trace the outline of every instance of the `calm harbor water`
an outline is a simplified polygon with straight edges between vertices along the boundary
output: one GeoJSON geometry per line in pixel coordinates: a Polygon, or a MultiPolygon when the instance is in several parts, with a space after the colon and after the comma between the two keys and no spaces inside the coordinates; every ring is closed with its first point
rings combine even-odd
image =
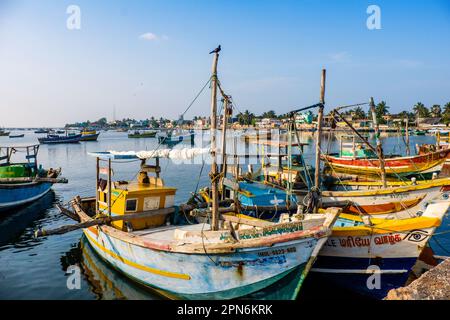
{"type": "MultiPolygon", "coordinates": [[[[97,142],[84,142],[72,145],[41,145],[37,161],[45,167],[62,168],[62,175],[68,179],[70,183],[54,185],[53,191],[31,205],[16,211],[0,215],[0,299],[161,299],[158,295],[135,285],[107,265],[97,256],[83,239],[81,230],[63,235],[34,239],[33,234],[37,227],[49,229],[73,222],[69,219],[60,215],[53,205],[58,202],[67,202],[76,195],[89,196],[93,194],[95,189],[95,159],[87,154],[88,152],[114,150],[121,151],[154,149],[157,144],[156,139],[128,139],[126,133],[112,132],[102,132],[97,142]],[[80,289],[69,290],[67,286],[68,273],[65,272],[70,265],[78,265],[82,272],[80,289]]],[[[177,164],[167,160],[161,160],[162,176],[166,184],[178,188],[176,203],[185,202],[198,185],[203,186],[208,184],[208,165],[202,169],[202,164],[177,164]]],[[[115,164],[115,179],[131,180],[137,172],[138,162],[115,164]]],[[[431,244],[437,255],[450,256],[450,236],[446,234],[432,238],[431,244]]],[[[391,136],[384,138],[385,153],[403,154],[405,149],[401,137],[391,136]]],[[[37,143],[37,135],[30,131],[25,131],[25,138],[16,140],[0,136],[0,146],[11,145],[24,145],[37,143]]],[[[301,141],[310,144],[305,147],[306,162],[312,164],[314,157],[314,136],[310,133],[301,133],[301,141]]],[[[434,143],[434,136],[412,136],[411,141],[412,151],[416,143],[434,143]]],[[[338,144],[333,136],[329,145],[326,137],[322,144],[325,150],[328,146],[330,151],[336,151],[338,144]]],[[[300,298],[314,294],[315,285],[307,282],[300,298]]],[[[450,229],[448,216],[438,232],[450,229]]]]}

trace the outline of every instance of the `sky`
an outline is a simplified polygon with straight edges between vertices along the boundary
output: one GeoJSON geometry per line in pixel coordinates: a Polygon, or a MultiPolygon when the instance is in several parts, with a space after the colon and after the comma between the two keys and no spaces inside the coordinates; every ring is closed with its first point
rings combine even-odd
{"type": "MultiPolygon", "coordinates": [[[[33,127],[58,126],[85,120],[134,118],[139,119],[154,117],[178,118],[210,77],[212,57],[209,52],[221,43],[218,72],[223,88],[233,97],[238,111],[247,109],[257,114],[273,109],[278,114],[319,102],[321,68],[327,68],[326,110],[341,105],[366,102],[372,95],[376,101],[386,101],[392,113],[409,110],[419,101],[428,106],[448,103],[450,98],[450,1],[349,1],[189,0],[133,1],[39,0],[0,0],[0,127],[33,127]],[[367,7],[376,4],[380,9],[381,29],[370,30],[367,26],[367,7]],[[71,4],[80,8],[80,29],[67,29],[67,20],[72,16],[66,10],[71,4]]],[[[209,115],[210,92],[206,89],[185,116],[186,120],[198,115],[209,115]]]]}

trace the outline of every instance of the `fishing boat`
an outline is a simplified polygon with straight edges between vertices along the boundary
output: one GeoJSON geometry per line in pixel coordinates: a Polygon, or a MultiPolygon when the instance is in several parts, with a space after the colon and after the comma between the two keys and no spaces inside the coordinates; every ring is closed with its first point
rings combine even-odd
{"type": "Polygon", "coordinates": [[[153,138],[156,136],[157,132],[155,131],[142,131],[136,130],[131,133],[128,134],[128,138],[153,138]]]}
{"type": "Polygon", "coordinates": [[[0,129],[0,136],[9,136],[10,134],[10,132],[6,132],[4,129],[0,129]]]}
{"type": "MultiPolygon", "coordinates": [[[[341,172],[352,173],[365,175],[376,175],[380,173],[381,168],[380,160],[372,150],[368,148],[361,142],[356,142],[355,137],[352,143],[341,143],[340,153],[331,154],[322,154],[322,158],[326,164],[336,171],[341,172]]],[[[386,175],[400,176],[404,176],[433,171],[439,171],[450,153],[450,148],[441,148],[441,149],[420,154],[413,156],[384,156],[384,165],[386,175]]]]}
{"type": "MultiPolygon", "coordinates": [[[[294,298],[306,274],[305,269],[311,257],[321,246],[337,216],[337,211],[331,211],[323,215],[308,216],[303,219],[293,217],[290,222],[274,223],[270,222],[258,223],[246,218],[233,215],[221,215],[223,226],[214,231],[209,223],[179,224],[174,222],[184,216],[174,205],[176,189],[165,185],[160,176],[159,158],[155,158],[155,165],[148,165],[143,160],[137,181],[122,181],[112,182],[109,174],[108,180],[98,179],[96,197],[88,198],[75,198],[71,203],[74,213],[82,223],[92,222],[101,215],[113,218],[122,217],[122,220],[113,221],[110,225],[92,226],[83,230],[91,246],[103,259],[130,278],[169,297],[192,299],[227,299],[241,297],[257,292],[276,283],[292,273],[302,274],[300,282],[284,298],[294,298]],[[154,172],[157,176],[148,176],[147,172],[154,172]]],[[[108,153],[98,153],[98,161],[114,161],[131,159],[131,155],[121,155],[115,156],[108,153]]],[[[98,174],[112,172],[110,167],[104,168],[99,166],[98,174]]],[[[153,152],[147,151],[148,157],[153,152]]]]}
{"type": "Polygon", "coordinates": [[[84,130],[82,131],[81,132],[81,137],[80,141],[97,141],[98,137],[99,137],[100,133],[95,130],[84,130]]]}
{"type": "Polygon", "coordinates": [[[178,144],[182,142],[189,142],[194,145],[194,141],[195,133],[193,132],[186,133],[181,131],[174,132],[172,131],[166,131],[164,132],[160,132],[156,135],[160,144],[164,144],[169,146],[173,146],[178,144]]]}
{"type": "Polygon", "coordinates": [[[449,206],[449,201],[438,201],[427,205],[426,211],[421,212],[414,218],[399,220],[371,219],[342,214],[334,225],[332,235],[322,249],[312,269],[313,276],[325,277],[326,281],[342,286],[364,295],[379,299],[385,298],[389,290],[404,286],[413,267],[437,228],[441,225],[443,217],[447,213],[449,206]]]}
{"type": "Polygon", "coordinates": [[[34,132],[34,133],[39,134],[47,134],[51,131],[50,130],[44,129],[39,129],[35,131],[34,132]]]}
{"type": "Polygon", "coordinates": [[[47,137],[38,138],[39,143],[44,144],[53,144],[74,143],[79,143],[81,140],[82,136],[81,134],[77,134],[69,135],[70,134],[62,135],[56,135],[48,134],[47,137]]]}
{"type": "Polygon", "coordinates": [[[67,179],[62,178],[58,178],[62,169],[51,169],[45,170],[38,166],[36,161],[39,145],[22,147],[0,147],[0,211],[8,210],[18,206],[27,204],[39,198],[48,193],[54,183],[67,183],[67,179]],[[26,162],[15,162],[12,156],[18,152],[24,153],[26,162]]]}
{"type": "Polygon", "coordinates": [[[23,138],[24,136],[24,134],[11,134],[10,133],[9,138],[23,138]]]}
{"type": "Polygon", "coordinates": [[[393,185],[386,188],[380,183],[374,182],[361,183],[360,186],[371,187],[370,189],[338,191],[334,191],[322,190],[321,195],[320,208],[334,207],[338,207],[342,208],[343,212],[358,215],[364,214],[373,216],[379,218],[401,218],[410,217],[411,213],[415,207],[425,204],[432,200],[438,199],[445,200],[449,198],[450,184],[450,178],[439,178],[439,179],[416,182],[412,182],[402,185],[393,185]]]}

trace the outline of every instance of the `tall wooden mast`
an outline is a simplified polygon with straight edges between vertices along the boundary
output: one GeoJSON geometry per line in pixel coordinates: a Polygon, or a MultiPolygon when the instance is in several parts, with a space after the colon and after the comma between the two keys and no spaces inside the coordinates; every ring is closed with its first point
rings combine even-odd
{"type": "Polygon", "coordinates": [[[218,190],[219,180],[217,164],[216,157],[216,140],[217,118],[217,67],[219,55],[219,50],[215,50],[213,52],[212,74],[211,79],[211,124],[210,128],[211,134],[211,151],[212,161],[210,175],[211,179],[212,201],[212,211],[211,228],[213,231],[217,231],[219,226],[219,213],[218,190]]]}
{"type": "Polygon", "coordinates": [[[406,146],[406,153],[408,157],[410,154],[410,147],[409,130],[409,121],[408,116],[407,116],[404,121],[405,121],[405,132],[406,138],[405,142],[406,146]]]}
{"type": "MultiPolygon", "coordinates": [[[[221,167],[222,177],[223,177],[221,180],[223,185],[223,179],[225,177],[227,172],[227,157],[226,148],[227,150],[226,142],[227,126],[228,120],[230,113],[229,106],[230,100],[229,102],[229,97],[222,92],[221,91],[224,101],[224,105],[223,110],[224,108],[222,127],[222,140],[221,144],[222,156],[222,164],[221,162],[222,169],[221,167]]],[[[224,189],[222,186],[222,200],[225,200],[225,193],[223,189],[224,189]]]]}
{"type": "Polygon", "coordinates": [[[373,123],[375,131],[376,141],[376,149],[380,164],[381,176],[381,177],[384,189],[385,188],[387,187],[386,180],[385,164],[382,146],[380,137],[379,126],[377,120],[375,106],[373,97],[371,97],[370,102],[370,108],[372,115],[373,123]]]}
{"type": "Polygon", "coordinates": [[[325,91],[326,75],[326,71],[325,69],[322,70],[321,85],[320,100],[321,106],[320,104],[318,112],[317,137],[316,148],[315,171],[315,181],[314,186],[319,190],[320,184],[320,163],[321,147],[322,125],[323,119],[323,115],[325,100],[325,91]]]}

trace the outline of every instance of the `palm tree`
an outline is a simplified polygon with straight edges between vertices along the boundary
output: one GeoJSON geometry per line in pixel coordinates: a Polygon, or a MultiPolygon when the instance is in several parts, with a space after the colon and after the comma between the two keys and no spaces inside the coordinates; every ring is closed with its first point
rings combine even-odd
{"type": "Polygon", "coordinates": [[[238,121],[241,125],[248,125],[252,123],[255,117],[256,116],[252,113],[248,111],[250,110],[245,110],[245,112],[244,113],[240,113],[237,115],[238,121]]]}
{"type": "Polygon", "coordinates": [[[424,104],[420,102],[419,102],[414,106],[413,110],[416,116],[421,118],[425,118],[429,116],[429,112],[428,108],[426,108],[424,104]]]}
{"type": "Polygon", "coordinates": [[[364,119],[366,118],[366,114],[362,108],[358,106],[359,107],[356,107],[353,111],[353,116],[355,119],[356,120],[364,119]]]}
{"type": "Polygon", "coordinates": [[[443,120],[445,124],[446,124],[450,123],[450,102],[447,102],[444,106],[443,116],[443,120]]]}
{"type": "Polygon", "coordinates": [[[436,104],[434,105],[433,105],[431,109],[431,114],[432,112],[433,117],[441,117],[442,109],[441,111],[441,106],[437,104],[436,104]]]}
{"type": "Polygon", "coordinates": [[[444,106],[444,113],[449,113],[450,115],[450,102],[447,102],[444,106]]]}
{"type": "Polygon", "coordinates": [[[375,106],[375,110],[376,116],[378,123],[383,123],[385,122],[383,118],[383,116],[389,114],[389,108],[391,107],[387,106],[387,105],[385,101],[382,101],[375,106]]]}
{"type": "Polygon", "coordinates": [[[273,110],[269,110],[271,111],[265,112],[260,116],[263,118],[270,118],[272,119],[277,117],[275,112],[273,110]]]}

